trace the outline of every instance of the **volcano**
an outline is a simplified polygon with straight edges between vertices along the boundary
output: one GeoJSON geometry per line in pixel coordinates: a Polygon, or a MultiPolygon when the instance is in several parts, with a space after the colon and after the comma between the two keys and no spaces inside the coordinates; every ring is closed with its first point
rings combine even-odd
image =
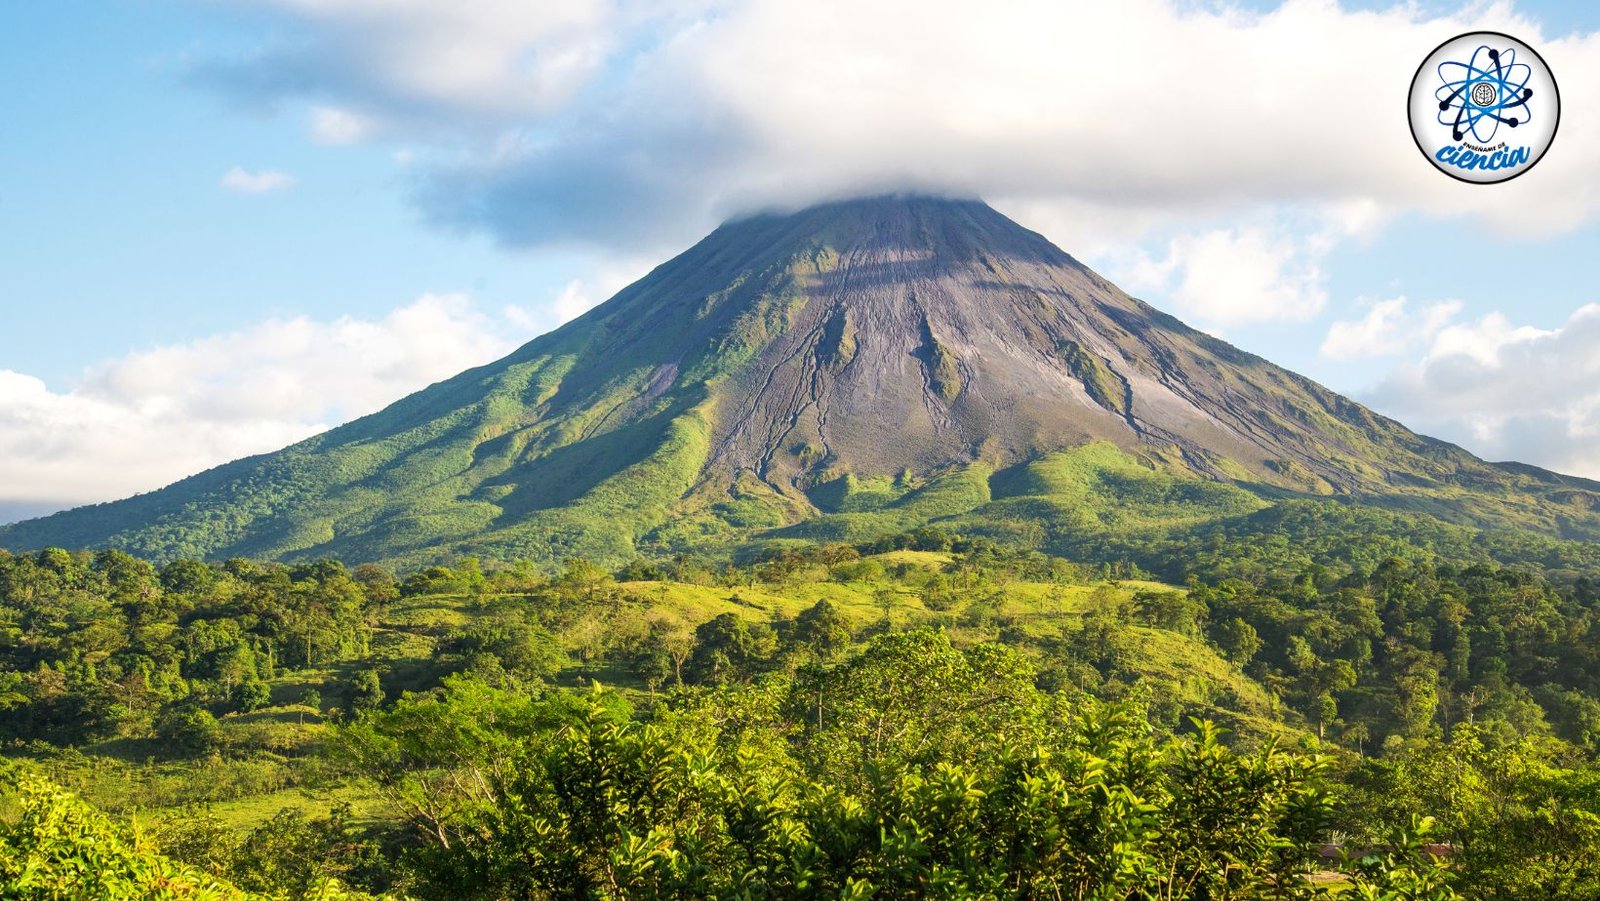
{"type": "MultiPolygon", "coordinates": [[[[1566,537],[1594,537],[1600,485],[1524,466],[1486,463],[1454,445],[1427,438],[1311,381],[1200,332],[1128,295],[1044,239],[978,201],[889,195],[733,220],[583,316],[493,363],[426,388],[380,411],[280,451],[229,463],[144,495],[0,528],[0,547],[116,547],[154,558],[252,556],[283,559],[334,557],[413,564],[465,554],[553,561],[576,555],[607,561],[791,536],[851,537],[940,521],[970,522],[1006,499],[1050,494],[1050,462],[1072,453],[1136,472],[1154,472],[1193,494],[1224,490],[1247,510],[1289,496],[1323,496],[1414,511],[1473,526],[1509,525],[1566,537]]],[[[1059,504],[1017,514],[1007,516],[1067,516],[1059,504]]]]}

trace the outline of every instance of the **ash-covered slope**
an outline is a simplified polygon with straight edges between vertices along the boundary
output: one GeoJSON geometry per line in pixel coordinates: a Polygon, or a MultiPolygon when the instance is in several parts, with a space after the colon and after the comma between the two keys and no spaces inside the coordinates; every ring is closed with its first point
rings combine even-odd
{"type": "Polygon", "coordinates": [[[0,546],[116,546],[155,557],[244,555],[421,561],[466,552],[556,560],[576,553],[616,561],[639,551],[730,541],[845,508],[860,485],[884,485],[890,500],[958,473],[976,485],[968,510],[1001,495],[1007,469],[1089,442],[1109,442],[1152,468],[1201,479],[1238,482],[1262,493],[1338,494],[1424,509],[1463,521],[1509,521],[1547,531],[1587,533],[1600,497],[1594,483],[1484,463],[1452,445],[1427,439],[1301,377],[1200,333],[1128,296],[1043,239],[976,201],[886,196],[731,222],[586,315],[497,361],[421,391],[380,412],[276,453],[240,460],[136,498],[62,513],[0,529],[0,546]]]}
{"type": "Polygon", "coordinates": [[[999,465],[1098,438],[1218,478],[1234,477],[1312,491],[1352,491],[1384,485],[1398,475],[1439,478],[1475,461],[1455,448],[1419,436],[1295,375],[1187,327],[1130,297],[1046,241],[980,203],[897,199],[831,205],[782,219],[741,223],[735,229],[795,228],[782,257],[799,260],[781,327],[724,393],[731,405],[719,419],[712,463],[726,474],[753,471],[780,491],[803,488],[834,470],[859,473],[931,472],[959,461],[986,459],[999,465]]]}

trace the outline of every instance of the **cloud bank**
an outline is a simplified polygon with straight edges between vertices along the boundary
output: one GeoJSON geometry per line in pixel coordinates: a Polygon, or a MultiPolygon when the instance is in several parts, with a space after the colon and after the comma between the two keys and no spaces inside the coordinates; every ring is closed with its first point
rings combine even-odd
{"type": "Polygon", "coordinates": [[[1336,324],[1328,339],[1337,348],[1354,346],[1349,329],[1374,336],[1379,347],[1389,341],[1427,344],[1423,357],[1396,365],[1363,399],[1416,430],[1460,443],[1487,459],[1528,461],[1562,472],[1600,479],[1600,304],[1585,305],[1553,331],[1516,325],[1498,311],[1473,321],[1442,323],[1438,317],[1455,315],[1448,306],[1433,305],[1421,314],[1421,323],[1432,321],[1432,337],[1419,333],[1416,319],[1407,317],[1403,300],[1375,304],[1365,321],[1336,324]]]}
{"type": "Polygon", "coordinates": [[[1449,300],[1430,304],[1417,313],[1409,312],[1405,296],[1391,299],[1359,302],[1367,305],[1368,313],[1359,320],[1335,321],[1331,326],[1319,350],[1326,357],[1337,360],[1349,360],[1398,355],[1414,349],[1439,333],[1462,309],[1461,301],[1449,300]]]}
{"type": "Polygon", "coordinates": [[[192,76],[247,105],[300,108],[312,139],[327,144],[385,143],[401,150],[405,189],[424,220],[447,230],[486,235],[508,247],[575,245],[656,257],[690,242],[730,215],[863,193],[909,190],[982,196],[1202,328],[1308,320],[1327,307],[1325,258],[1344,241],[1369,238],[1395,216],[1468,217],[1497,235],[1529,240],[1578,228],[1600,214],[1600,174],[1581,149],[1600,142],[1600,117],[1582,114],[1581,98],[1600,93],[1600,35],[1551,36],[1509,4],[1473,4],[1439,15],[1411,3],[1383,11],[1349,11],[1328,0],[1292,0],[1268,12],[1164,0],[1095,4],[1024,0],[976,8],[955,0],[562,0],[537,4],[500,0],[233,0],[233,5],[271,22],[273,37],[246,55],[210,58],[192,76]],[[1415,66],[1443,39],[1474,28],[1507,30],[1537,45],[1558,75],[1569,106],[1557,143],[1535,171],[1489,190],[1440,177],[1415,149],[1402,109],[1415,66]]]}
{"type": "Polygon", "coordinates": [[[247,455],[274,450],[379,408],[428,384],[495,359],[548,324],[515,307],[492,314],[480,310],[464,295],[427,295],[378,319],[273,319],[224,335],[136,352],[92,367],[66,391],[55,391],[34,376],[0,369],[0,519],[12,519],[156,489],[187,475],[247,455]]]}
{"type": "Polygon", "coordinates": [[[1591,221],[1600,207],[1600,177],[1580,150],[1600,139],[1600,117],[1569,115],[1548,158],[1526,176],[1490,192],[1437,177],[1415,150],[1401,109],[1415,65],[1445,36],[1482,27],[1510,31],[1536,44],[1548,59],[1572,103],[1600,88],[1600,36],[1550,37],[1507,5],[1483,5],[1436,17],[1410,5],[1383,12],[1349,11],[1319,0],[1296,0],[1268,13],[1147,0],[1102,5],[1025,0],[975,9],[953,0],[652,2],[461,0],[447,5],[414,0],[235,0],[272,15],[286,36],[246,57],[214,60],[196,75],[252,103],[305,101],[318,139],[343,143],[383,139],[422,148],[413,197],[431,220],[522,246],[579,240],[615,246],[696,235],[713,219],[753,207],[795,205],[844,194],[902,188],[979,194],[1003,203],[1051,203],[1080,224],[1062,239],[1137,232],[1141,223],[1262,205],[1365,203],[1444,216],[1472,216],[1508,233],[1554,233],[1591,221]]]}

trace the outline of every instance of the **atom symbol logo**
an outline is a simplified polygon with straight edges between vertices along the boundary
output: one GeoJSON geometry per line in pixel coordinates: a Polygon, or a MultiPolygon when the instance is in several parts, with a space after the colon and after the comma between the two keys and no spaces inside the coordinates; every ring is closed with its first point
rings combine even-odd
{"type": "Polygon", "coordinates": [[[1556,79],[1537,50],[1513,36],[1498,32],[1477,31],[1459,34],[1437,45],[1417,66],[1407,93],[1407,117],[1412,137],[1419,150],[1436,170],[1465,183],[1485,185],[1509,181],[1534,168],[1550,147],[1560,124],[1561,98],[1556,79]]]}
{"type": "Polygon", "coordinates": [[[1474,51],[1469,63],[1445,61],[1438,64],[1438,73],[1442,83],[1435,93],[1439,108],[1438,123],[1450,126],[1455,140],[1460,141],[1469,133],[1481,144],[1492,141],[1501,123],[1514,128],[1529,121],[1531,114],[1527,105],[1533,91],[1525,86],[1533,73],[1529,65],[1515,62],[1515,48],[1500,51],[1483,44],[1474,51]]]}

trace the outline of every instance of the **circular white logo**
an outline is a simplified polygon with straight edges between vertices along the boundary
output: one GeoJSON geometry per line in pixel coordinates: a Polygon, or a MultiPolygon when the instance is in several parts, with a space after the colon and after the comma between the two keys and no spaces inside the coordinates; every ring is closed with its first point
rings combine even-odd
{"type": "Polygon", "coordinates": [[[1559,125],[1560,101],[1556,82],[1544,60],[1523,42],[1498,32],[1473,32],[1455,37],[1437,47],[1422,63],[1412,81],[1409,98],[1409,118],[1413,136],[1421,152],[1441,171],[1463,181],[1486,184],[1506,181],[1531,169],[1546,154],[1559,125]]]}

